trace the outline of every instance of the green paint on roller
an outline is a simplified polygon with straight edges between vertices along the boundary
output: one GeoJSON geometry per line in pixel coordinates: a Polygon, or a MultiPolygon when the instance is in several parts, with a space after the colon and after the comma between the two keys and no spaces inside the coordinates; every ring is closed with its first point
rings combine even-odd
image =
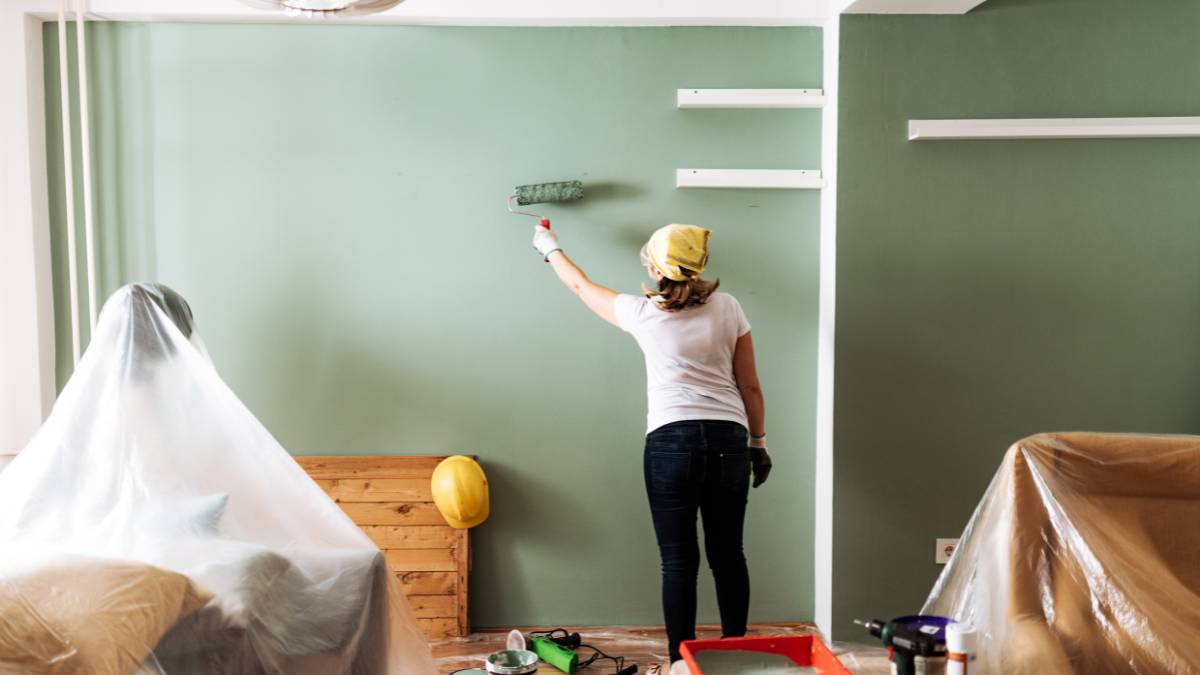
{"type": "Polygon", "coordinates": [[[566,673],[573,673],[578,663],[578,658],[575,652],[554,642],[547,637],[535,637],[532,642],[533,649],[540,659],[566,673]]]}
{"type": "Polygon", "coordinates": [[[522,206],[531,204],[579,200],[583,197],[583,186],[580,180],[525,185],[517,186],[514,190],[517,204],[522,206]]]}

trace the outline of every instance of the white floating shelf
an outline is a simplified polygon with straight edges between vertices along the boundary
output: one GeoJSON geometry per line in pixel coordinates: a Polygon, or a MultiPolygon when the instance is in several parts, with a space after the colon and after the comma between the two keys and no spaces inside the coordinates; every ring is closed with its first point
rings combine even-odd
{"type": "Polygon", "coordinates": [[[677,108],[818,108],[824,106],[825,100],[822,89],[677,89],[677,108]]]}
{"type": "Polygon", "coordinates": [[[1200,136],[1200,117],[1134,117],[1130,118],[1061,118],[1039,119],[965,119],[909,120],[908,140],[1022,139],[1117,138],[1139,138],[1200,136]]]}
{"type": "Polygon", "coordinates": [[[772,189],[819,189],[825,187],[820,170],[739,169],[676,169],[676,188],[749,188],[772,189]]]}

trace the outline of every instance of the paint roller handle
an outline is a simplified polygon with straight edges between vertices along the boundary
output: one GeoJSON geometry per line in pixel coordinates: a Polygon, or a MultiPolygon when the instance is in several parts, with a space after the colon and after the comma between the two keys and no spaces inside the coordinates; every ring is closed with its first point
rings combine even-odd
{"type": "MultiPolygon", "coordinates": [[[[542,217],[539,222],[539,226],[547,229],[548,231],[550,228],[550,221],[548,218],[542,217]]],[[[549,262],[549,254],[547,253],[544,257],[544,262],[548,264],[549,262]]]]}

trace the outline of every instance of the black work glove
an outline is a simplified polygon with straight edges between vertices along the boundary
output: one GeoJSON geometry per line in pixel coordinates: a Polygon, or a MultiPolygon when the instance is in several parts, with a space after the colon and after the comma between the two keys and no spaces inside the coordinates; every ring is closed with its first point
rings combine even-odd
{"type": "Polygon", "coordinates": [[[764,436],[763,438],[751,438],[749,449],[753,476],[752,487],[757,488],[766,482],[772,467],[772,463],[768,453],[764,436]]]}

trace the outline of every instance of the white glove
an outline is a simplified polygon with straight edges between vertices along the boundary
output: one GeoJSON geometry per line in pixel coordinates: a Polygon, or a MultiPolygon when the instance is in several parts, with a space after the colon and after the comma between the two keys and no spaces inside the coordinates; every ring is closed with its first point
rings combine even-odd
{"type": "Polygon", "coordinates": [[[753,475],[752,487],[756,488],[762,485],[767,479],[772,468],[772,462],[767,450],[766,438],[764,434],[763,436],[759,437],[750,436],[748,443],[753,475]]]}
{"type": "Polygon", "coordinates": [[[561,251],[562,249],[558,242],[557,234],[547,227],[537,224],[534,228],[533,242],[533,246],[544,259],[548,259],[549,255],[556,251],[561,251]]]}

